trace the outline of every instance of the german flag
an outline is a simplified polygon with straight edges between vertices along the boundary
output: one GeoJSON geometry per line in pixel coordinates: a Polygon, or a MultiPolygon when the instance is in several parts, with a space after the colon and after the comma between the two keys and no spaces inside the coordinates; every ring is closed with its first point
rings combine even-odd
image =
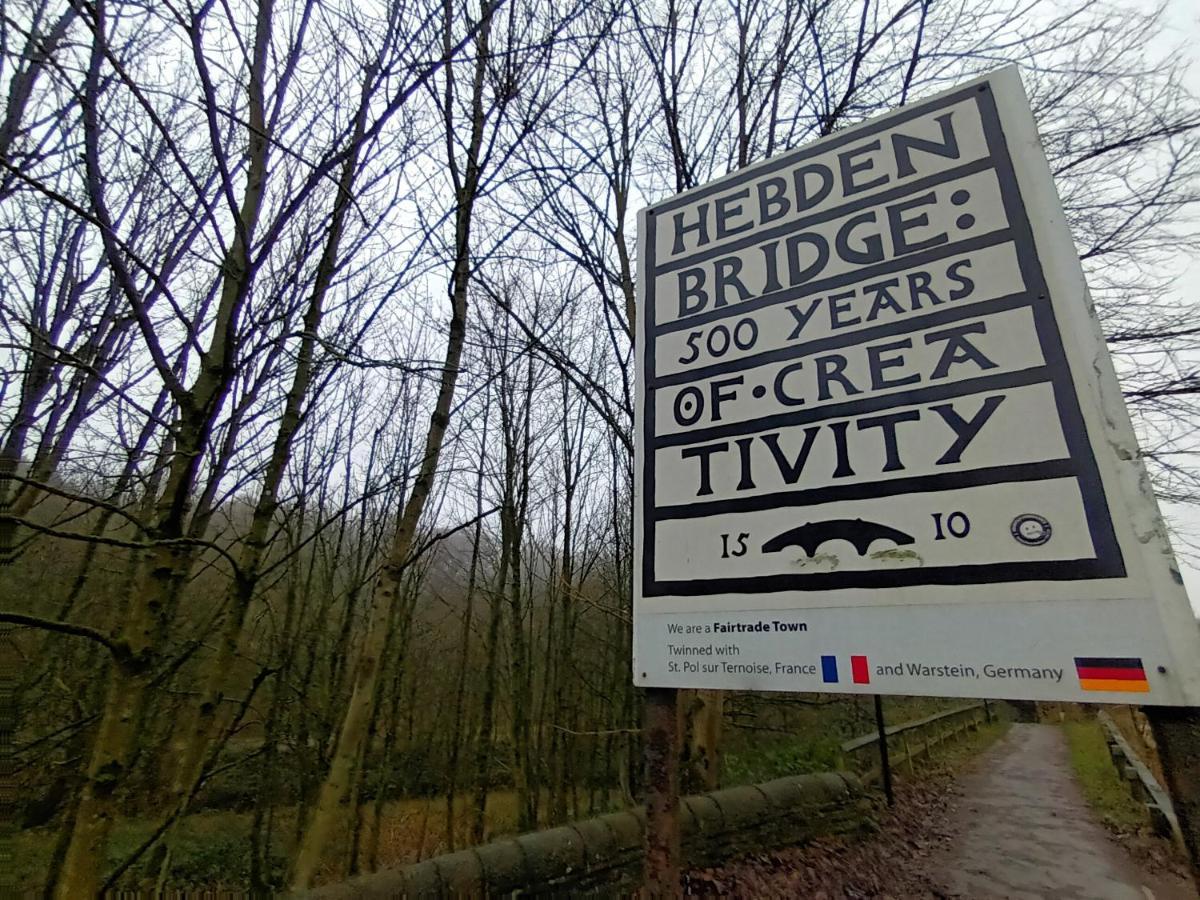
{"type": "Polygon", "coordinates": [[[1081,688],[1086,691],[1131,692],[1142,693],[1149,692],[1150,688],[1141,658],[1074,658],[1081,688]]]}

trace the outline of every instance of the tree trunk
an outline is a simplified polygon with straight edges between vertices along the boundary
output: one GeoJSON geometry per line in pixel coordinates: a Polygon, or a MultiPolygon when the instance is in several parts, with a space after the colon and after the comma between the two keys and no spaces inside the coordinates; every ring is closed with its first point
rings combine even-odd
{"type": "Polygon", "coordinates": [[[472,844],[477,845],[484,843],[486,833],[486,809],[490,787],[491,758],[493,746],[494,713],[498,664],[499,634],[502,615],[502,599],[501,588],[507,576],[508,565],[506,548],[502,541],[501,558],[496,588],[491,592],[488,628],[484,647],[485,677],[481,701],[481,721],[475,749],[474,768],[475,793],[471,834],[472,844]]]}
{"type": "MultiPolygon", "coordinates": [[[[484,129],[483,82],[489,56],[488,47],[492,8],[485,2],[476,39],[477,46],[470,141],[463,180],[458,190],[455,223],[455,257],[451,281],[451,311],[445,356],[434,410],[430,419],[421,466],[403,510],[387,560],[377,576],[368,610],[365,640],[355,668],[352,691],[346,706],[330,766],[296,853],[290,883],[293,890],[307,890],[320,863],[321,856],[350,785],[351,768],[366,734],[367,719],[377,677],[390,611],[399,598],[404,573],[410,562],[418,524],[433,487],[456,387],[465,335],[469,285],[472,212],[479,185],[479,162],[484,129]]],[[[451,10],[447,2],[444,45],[448,89],[451,93],[451,10]]],[[[447,117],[452,117],[451,103],[447,102],[447,117]]]]}
{"type": "MultiPolygon", "coordinates": [[[[248,291],[250,275],[249,252],[265,189],[268,138],[263,113],[263,77],[270,35],[272,0],[260,0],[257,11],[256,35],[249,81],[249,161],[235,238],[224,261],[220,301],[211,339],[194,383],[183,400],[165,492],[155,509],[154,524],[146,533],[156,544],[148,551],[144,573],[133,595],[116,641],[128,653],[112,666],[106,697],[56,895],[64,899],[95,896],[120,793],[128,776],[149,683],[154,677],[169,623],[165,614],[174,604],[174,594],[190,567],[193,553],[171,542],[183,534],[184,521],[203,450],[234,373],[231,366],[233,328],[248,291]]],[[[102,226],[108,263],[121,272],[124,264],[102,196],[97,124],[100,71],[106,28],[103,5],[98,3],[84,107],[86,164],[91,198],[102,226]]]]}
{"type": "Polygon", "coordinates": [[[464,703],[466,675],[470,660],[470,640],[474,609],[483,521],[483,486],[490,405],[485,395],[485,404],[481,432],[479,463],[475,487],[475,519],[462,624],[459,640],[459,663],[454,690],[454,713],[449,750],[450,755],[447,774],[446,807],[446,839],[448,852],[453,852],[456,843],[454,802],[458,787],[460,748],[463,733],[464,703]]]}

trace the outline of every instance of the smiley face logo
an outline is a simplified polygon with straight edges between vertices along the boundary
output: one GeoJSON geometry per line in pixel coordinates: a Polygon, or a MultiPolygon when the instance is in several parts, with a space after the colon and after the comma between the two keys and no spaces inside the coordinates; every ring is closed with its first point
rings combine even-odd
{"type": "Polygon", "coordinates": [[[1044,544],[1050,540],[1052,533],[1051,525],[1046,518],[1036,514],[1028,513],[1019,515],[1012,521],[1010,530],[1014,539],[1027,546],[1038,546],[1044,544]]]}

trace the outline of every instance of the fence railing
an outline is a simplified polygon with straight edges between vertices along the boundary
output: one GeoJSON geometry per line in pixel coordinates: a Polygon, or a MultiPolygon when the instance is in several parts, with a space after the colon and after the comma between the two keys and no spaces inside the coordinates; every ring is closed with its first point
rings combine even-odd
{"type": "MultiPolygon", "coordinates": [[[[982,702],[975,702],[950,709],[919,719],[885,727],[892,770],[904,765],[912,775],[916,759],[930,756],[939,744],[975,730],[992,716],[991,708],[982,702]]],[[[879,762],[878,734],[874,732],[844,742],[841,747],[844,766],[857,773],[864,784],[871,784],[879,780],[881,773],[879,762]]]]}
{"type": "Polygon", "coordinates": [[[1180,848],[1186,850],[1179,822],[1168,794],[1151,771],[1128,742],[1113,719],[1104,711],[1099,711],[1098,719],[1105,731],[1109,753],[1114,765],[1136,800],[1144,803],[1152,827],[1159,835],[1174,840],[1180,848]]]}

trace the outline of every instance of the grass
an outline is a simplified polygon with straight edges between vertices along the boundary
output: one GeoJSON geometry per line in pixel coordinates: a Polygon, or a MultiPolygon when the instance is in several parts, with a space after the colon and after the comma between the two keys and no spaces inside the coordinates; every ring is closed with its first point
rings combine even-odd
{"type": "MultiPolygon", "coordinates": [[[[723,761],[723,786],[757,783],[785,776],[834,770],[852,765],[852,761],[842,757],[840,739],[827,736],[797,737],[776,739],[743,746],[726,754],[723,761]]],[[[981,724],[978,729],[934,746],[930,757],[918,756],[913,765],[914,777],[919,778],[924,770],[953,770],[977,755],[1007,732],[1010,723],[1002,718],[990,724],[981,724]]],[[[909,765],[901,759],[900,741],[891,742],[893,755],[892,766],[896,778],[909,778],[909,765]]],[[[914,752],[922,746],[922,737],[916,735],[911,739],[914,752]]],[[[870,765],[874,765],[875,758],[869,750],[870,765]]]]}
{"type": "Polygon", "coordinates": [[[1006,719],[998,718],[991,723],[981,724],[976,731],[967,733],[965,737],[961,736],[952,741],[942,743],[933,748],[933,759],[927,762],[922,758],[917,763],[918,768],[924,764],[951,769],[956,769],[968,762],[1006,734],[1012,724],[1006,719]]]}
{"type": "Polygon", "coordinates": [[[1146,825],[1146,814],[1142,805],[1134,799],[1111,760],[1100,724],[1094,720],[1083,721],[1066,722],[1062,725],[1069,745],[1071,760],[1088,802],[1108,827],[1122,833],[1135,832],[1146,825]]]}
{"type": "Polygon", "coordinates": [[[766,741],[734,751],[726,753],[722,762],[722,784],[727,787],[758,783],[786,776],[833,770],[838,768],[841,754],[839,739],[824,736],[806,740],[801,738],[766,741]]]}
{"type": "MultiPolygon", "coordinates": [[[[172,859],[170,885],[178,890],[223,886],[243,887],[249,881],[250,861],[250,814],[219,811],[191,814],[180,822],[172,859]]],[[[28,895],[43,884],[56,839],[56,829],[50,827],[26,830],[17,834],[13,846],[12,875],[14,880],[28,895]]],[[[156,819],[120,819],[114,828],[107,850],[105,870],[110,871],[135,851],[153,832],[157,824],[156,819]]],[[[270,858],[277,879],[281,877],[284,860],[281,846],[275,841],[270,858]]],[[[132,879],[153,877],[144,866],[149,858],[147,854],[130,872],[132,879]]]]}
{"type": "MultiPolygon", "coordinates": [[[[841,743],[847,739],[873,733],[876,725],[870,696],[830,698],[814,701],[807,699],[799,706],[784,706],[767,695],[738,695],[722,738],[722,787],[728,787],[761,782],[785,776],[832,770],[849,763],[841,759],[841,743]]],[[[918,719],[961,704],[963,700],[913,697],[887,697],[884,704],[886,720],[889,725],[918,719]]]]}

